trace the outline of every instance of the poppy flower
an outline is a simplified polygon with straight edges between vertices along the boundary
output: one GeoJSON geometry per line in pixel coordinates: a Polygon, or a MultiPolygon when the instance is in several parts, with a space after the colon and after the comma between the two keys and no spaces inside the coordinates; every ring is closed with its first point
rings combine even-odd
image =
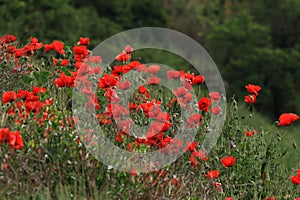
{"type": "Polygon", "coordinates": [[[175,70],[168,70],[167,73],[167,77],[172,80],[180,78],[180,72],[175,70]]]}
{"type": "Polygon", "coordinates": [[[208,112],[208,110],[211,104],[210,98],[204,97],[203,97],[199,100],[198,105],[199,109],[205,112],[208,112]]]}
{"type": "Polygon", "coordinates": [[[62,49],[64,48],[64,43],[63,43],[59,41],[54,41],[50,44],[45,44],[44,47],[46,52],[51,50],[55,50],[56,52],[60,54],[64,54],[66,52],[62,49]]]}
{"type": "Polygon", "coordinates": [[[0,39],[0,42],[5,43],[11,43],[15,41],[17,39],[16,36],[15,36],[11,34],[5,34],[7,35],[3,35],[0,39]]]}
{"type": "Polygon", "coordinates": [[[205,83],[204,82],[204,77],[201,75],[197,75],[199,76],[194,76],[192,79],[192,84],[197,85],[205,83]]]}
{"type": "Polygon", "coordinates": [[[121,62],[123,62],[129,60],[131,58],[131,54],[125,53],[127,52],[123,52],[119,54],[114,58],[117,60],[121,62]]]}
{"type": "Polygon", "coordinates": [[[128,53],[132,53],[134,50],[130,45],[126,45],[124,49],[125,52],[128,53]]]}
{"type": "Polygon", "coordinates": [[[208,161],[208,156],[207,158],[206,153],[201,150],[197,150],[199,151],[193,151],[192,153],[196,158],[197,156],[200,160],[204,161],[208,161]]]}
{"type": "Polygon", "coordinates": [[[248,91],[248,92],[257,96],[259,91],[261,90],[261,87],[257,85],[249,84],[246,86],[245,87],[248,91]]]}
{"type": "Polygon", "coordinates": [[[65,86],[69,87],[73,87],[74,85],[74,77],[70,76],[66,76],[66,75],[63,71],[60,75],[60,77],[55,79],[54,82],[57,87],[65,87],[65,86]]]}
{"type": "Polygon", "coordinates": [[[234,198],[232,197],[229,197],[225,198],[225,200],[234,200],[234,198]]]}
{"type": "Polygon", "coordinates": [[[300,170],[297,170],[297,175],[295,176],[290,176],[290,178],[293,184],[298,185],[300,185],[300,170]]]}
{"type": "Polygon", "coordinates": [[[117,85],[117,87],[121,90],[126,90],[131,87],[129,86],[131,85],[129,80],[125,80],[124,82],[119,82],[117,85]]]}
{"type": "Polygon", "coordinates": [[[183,149],[183,152],[186,152],[188,149],[191,153],[192,152],[196,151],[196,146],[197,148],[199,143],[195,141],[196,142],[189,143],[191,142],[187,142],[187,146],[183,149]]]}
{"type": "Polygon", "coordinates": [[[160,83],[161,79],[157,77],[149,77],[147,83],[147,84],[152,85],[158,85],[160,83]]]}
{"type": "Polygon", "coordinates": [[[189,159],[189,160],[194,168],[195,170],[198,164],[198,162],[196,158],[192,155],[191,155],[189,159]]]}
{"type": "Polygon", "coordinates": [[[227,156],[229,157],[224,157],[220,159],[221,163],[225,166],[224,167],[228,168],[226,167],[230,167],[234,165],[236,158],[235,158],[231,156],[227,156]]]}
{"type": "Polygon", "coordinates": [[[81,45],[85,45],[86,46],[90,43],[90,39],[86,37],[80,37],[79,44],[81,45]]]}
{"type": "Polygon", "coordinates": [[[188,92],[188,90],[187,89],[183,87],[181,87],[177,88],[177,89],[173,91],[173,94],[177,96],[178,97],[184,97],[188,92]]]}
{"type": "Polygon", "coordinates": [[[150,74],[155,74],[159,72],[160,68],[160,66],[158,65],[150,65],[148,69],[148,72],[152,73],[150,74]]]}
{"type": "Polygon", "coordinates": [[[14,91],[10,91],[8,92],[4,92],[2,96],[2,103],[4,104],[8,102],[15,101],[17,97],[17,95],[14,91]]]}
{"type": "Polygon", "coordinates": [[[9,131],[10,133],[9,128],[0,128],[0,145],[4,140],[4,142],[9,140],[9,131]]]}
{"type": "Polygon", "coordinates": [[[146,87],[142,86],[140,86],[138,87],[138,91],[140,94],[144,94],[149,93],[146,87]]]}
{"type": "Polygon", "coordinates": [[[294,122],[299,119],[299,116],[295,114],[291,113],[284,113],[280,115],[279,120],[279,124],[278,122],[277,126],[288,126],[294,122]]]}
{"type": "Polygon", "coordinates": [[[113,86],[116,86],[118,81],[117,82],[116,76],[113,75],[105,74],[104,77],[103,77],[99,79],[99,83],[98,84],[99,88],[105,88],[113,86]]]}
{"type": "Polygon", "coordinates": [[[249,95],[248,95],[244,97],[244,101],[249,104],[255,104],[256,102],[256,98],[257,100],[256,95],[252,94],[251,94],[249,95]]]}
{"type": "Polygon", "coordinates": [[[206,175],[205,175],[207,178],[214,179],[218,177],[219,177],[220,173],[219,170],[215,170],[211,171],[208,171],[206,175]]]}
{"type": "Polygon", "coordinates": [[[18,149],[22,149],[24,144],[23,141],[22,137],[20,135],[20,131],[15,131],[17,132],[10,132],[10,136],[8,144],[12,147],[10,148],[18,149]]]}
{"type": "Polygon", "coordinates": [[[219,101],[221,97],[219,92],[210,92],[209,95],[212,100],[212,101],[216,102],[220,102],[219,101]]]}
{"type": "Polygon", "coordinates": [[[216,106],[218,107],[211,107],[210,110],[213,115],[216,115],[220,113],[221,111],[221,110],[220,106],[216,106]]]}
{"type": "Polygon", "coordinates": [[[85,46],[75,46],[73,47],[73,51],[75,54],[82,55],[87,55],[88,53],[87,47],[85,46]]]}
{"type": "Polygon", "coordinates": [[[188,118],[186,126],[188,128],[195,128],[193,127],[197,126],[201,125],[202,115],[200,114],[193,114],[188,118]]]}
{"type": "Polygon", "coordinates": [[[63,59],[61,62],[62,67],[63,66],[67,66],[69,62],[68,59],[63,59]]]}
{"type": "Polygon", "coordinates": [[[170,114],[165,112],[159,112],[157,116],[155,117],[156,119],[156,121],[161,122],[169,121],[170,119],[170,114]]]}
{"type": "Polygon", "coordinates": [[[275,197],[266,197],[265,200],[277,200],[277,198],[275,197]]]}
{"type": "Polygon", "coordinates": [[[255,133],[256,135],[256,130],[252,131],[249,131],[247,129],[245,134],[247,134],[245,135],[250,137],[253,136],[255,133]]]}
{"type": "Polygon", "coordinates": [[[35,95],[47,92],[47,89],[43,87],[39,87],[33,86],[32,89],[33,94],[35,95]]]}

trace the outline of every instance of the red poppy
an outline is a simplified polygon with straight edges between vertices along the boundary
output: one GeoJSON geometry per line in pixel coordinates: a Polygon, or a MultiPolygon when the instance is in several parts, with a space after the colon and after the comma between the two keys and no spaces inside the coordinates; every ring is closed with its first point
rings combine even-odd
{"type": "Polygon", "coordinates": [[[158,65],[150,65],[148,69],[148,72],[152,73],[150,74],[155,74],[159,72],[160,68],[160,66],[158,65]]]}
{"type": "Polygon", "coordinates": [[[55,79],[54,82],[57,87],[65,87],[65,86],[69,87],[73,87],[74,85],[74,77],[70,76],[66,76],[66,75],[63,71],[60,75],[60,77],[55,79]]]}
{"type": "Polygon", "coordinates": [[[249,104],[255,104],[256,102],[256,95],[252,94],[250,94],[244,97],[244,101],[249,104]]]}
{"type": "Polygon", "coordinates": [[[246,136],[249,136],[250,137],[257,133],[256,130],[252,131],[250,131],[246,130],[246,136]]]}
{"type": "Polygon", "coordinates": [[[8,92],[4,92],[2,96],[2,103],[4,104],[8,102],[15,101],[17,97],[16,93],[14,91],[10,91],[8,92]]]}
{"type": "Polygon", "coordinates": [[[283,113],[285,114],[281,114],[279,118],[279,124],[278,122],[277,126],[288,126],[294,122],[299,119],[299,116],[295,114],[291,113],[283,113]]]}
{"type": "Polygon", "coordinates": [[[90,43],[90,39],[86,37],[84,38],[85,37],[80,37],[79,45],[80,44],[81,45],[85,45],[86,46],[90,43]]]}
{"type": "Polygon", "coordinates": [[[254,94],[257,96],[259,91],[261,90],[261,87],[257,85],[249,84],[246,86],[245,87],[248,91],[249,93],[254,94]]]}
{"type": "Polygon", "coordinates": [[[66,52],[62,49],[64,48],[64,43],[63,43],[59,41],[54,41],[50,44],[45,44],[44,47],[46,52],[51,50],[55,50],[56,52],[60,54],[64,54],[66,52]]]}
{"type": "Polygon", "coordinates": [[[5,43],[11,43],[15,41],[17,39],[16,36],[15,36],[11,34],[5,34],[7,35],[3,35],[0,39],[0,42],[5,43]]]}
{"type": "Polygon", "coordinates": [[[199,76],[194,76],[192,79],[192,84],[196,85],[201,84],[205,83],[204,82],[204,77],[201,75],[197,75],[199,76]]]}
{"type": "Polygon", "coordinates": [[[183,87],[181,87],[177,88],[177,89],[173,91],[174,95],[176,95],[178,97],[184,97],[188,92],[188,90],[187,89],[183,87]]]}
{"type": "Polygon", "coordinates": [[[108,88],[106,87],[116,86],[116,85],[118,81],[117,82],[116,76],[107,74],[105,74],[104,77],[103,77],[99,79],[99,83],[98,84],[99,88],[108,88]]]}
{"type": "Polygon", "coordinates": [[[221,162],[226,168],[229,167],[233,166],[235,162],[236,158],[235,158],[231,156],[227,156],[229,157],[224,157],[220,159],[221,162]]]}
{"type": "Polygon", "coordinates": [[[204,97],[203,97],[199,100],[198,105],[199,109],[205,112],[208,112],[208,110],[211,104],[210,98],[204,97]]]}
{"type": "Polygon", "coordinates": [[[180,72],[175,70],[171,70],[167,71],[167,74],[168,78],[172,80],[180,78],[180,72]]]}
{"type": "Polygon", "coordinates": [[[218,107],[211,107],[210,110],[213,115],[215,115],[219,114],[221,110],[220,106],[216,106],[218,107]]]}
{"type": "Polygon", "coordinates": [[[159,112],[157,116],[156,114],[156,121],[161,122],[169,121],[170,119],[170,114],[169,114],[165,112],[159,112]]]}
{"type": "Polygon", "coordinates": [[[232,197],[229,197],[225,198],[225,200],[234,200],[234,198],[232,197]]]}
{"type": "Polygon", "coordinates": [[[125,52],[128,53],[132,53],[134,50],[130,45],[126,45],[124,49],[125,52]]]}
{"type": "Polygon", "coordinates": [[[297,185],[300,185],[300,170],[299,169],[296,171],[297,175],[295,176],[290,176],[290,178],[292,182],[293,183],[297,185]]]}
{"type": "Polygon", "coordinates": [[[131,87],[129,86],[131,85],[129,80],[125,80],[124,82],[119,82],[117,85],[117,87],[121,90],[126,90],[131,87]]]}
{"type": "Polygon", "coordinates": [[[129,60],[131,58],[131,54],[125,53],[127,52],[123,52],[119,54],[118,54],[115,59],[122,62],[129,60]]]}
{"type": "Polygon", "coordinates": [[[61,62],[62,67],[63,66],[67,66],[69,62],[68,59],[63,59],[61,62]]]}
{"type": "Polygon", "coordinates": [[[198,147],[198,141],[197,143],[196,141],[192,143],[188,142],[187,141],[187,145],[183,150],[185,153],[188,149],[191,153],[192,152],[196,151],[196,147],[198,147]]]}
{"type": "Polygon", "coordinates": [[[4,142],[9,140],[9,128],[0,128],[0,145],[4,140],[4,142]]]}
{"type": "Polygon", "coordinates": [[[153,133],[156,134],[160,132],[164,132],[168,130],[172,125],[170,122],[166,121],[167,122],[154,122],[149,126],[148,130],[153,133]]]}
{"type": "Polygon", "coordinates": [[[197,126],[201,125],[202,115],[200,114],[192,114],[187,121],[186,127],[189,128],[195,128],[193,127],[197,126]]]}
{"type": "Polygon", "coordinates": [[[139,86],[138,91],[140,94],[144,94],[149,93],[146,87],[142,86],[139,86]]]}
{"type": "Polygon", "coordinates": [[[10,148],[18,149],[22,149],[24,144],[23,145],[23,140],[21,136],[20,135],[20,131],[15,131],[17,132],[10,132],[10,136],[8,144],[12,147],[10,148]]]}
{"type": "Polygon", "coordinates": [[[218,177],[219,177],[220,173],[219,170],[215,170],[211,171],[208,171],[206,175],[205,175],[207,178],[214,179],[218,177]]]}
{"type": "Polygon", "coordinates": [[[87,47],[85,46],[75,46],[73,47],[73,51],[75,54],[82,55],[87,55],[88,53],[87,47]]]}
{"type": "Polygon", "coordinates": [[[157,77],[149,77],[147,83],[147,84],[152,85],[158,85],[160,83],[161,79],[157,77]]]}
{"type": "Polygon", "coordinates": [[[47,92],[47,89],[43,87],[39,87],[33,86],[32,89],[32,93],[35,95],[47,92]]]}
{"type": "Polygon", "coordinates": [[[219,101],[221,97],[219,92],[210,92],[209,95],[211,99],[215,102],[219,102],[219,101]]]}
{"type": "Polygon", "coordinates": [[[192,153],[196,158],[197,156],[200,160],[207,161],[208,161],[208,156],[207,158],[206,153],[201,150],[197,150],[199,151],[193,151],[192,153]]]}
{"type": "Polygon", "coordinates": [[[277,200],[277,198],[275,197],[266,197],[265,200],[277,200]]]}
{"type": "Polygon", "coordinates": [[[198,162],[196,158],[195,158],[192,154],[189,159],[191,163],[194,168],[195,170],[198,164],[198,162]]]}

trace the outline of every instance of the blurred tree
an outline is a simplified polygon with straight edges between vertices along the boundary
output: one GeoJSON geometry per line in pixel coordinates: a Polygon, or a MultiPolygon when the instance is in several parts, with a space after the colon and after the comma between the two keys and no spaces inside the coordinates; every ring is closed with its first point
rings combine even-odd
{"type": "Polygon", "coordinates": [[[23,42],[27,40],[32,36],[37,37],[46,42],[58,39],[68,43],[77,42],[80,36],[90,37],[92,42],[92,46],[97,44],[102,40],[126,29],[144,26],[165,26],[165,19],[164,8],[160,1],[149,1],[151,0],[139,1],[128,0],[120,1],[116,0],[106,1],[100,1],[56,0],[51,1],[43,0],[30,0],[26,1],[16,0],[4,0],[0,2],[0,16],[2,20],[0,20],[0,34],[12,33],[17,35],[23,42]]]}

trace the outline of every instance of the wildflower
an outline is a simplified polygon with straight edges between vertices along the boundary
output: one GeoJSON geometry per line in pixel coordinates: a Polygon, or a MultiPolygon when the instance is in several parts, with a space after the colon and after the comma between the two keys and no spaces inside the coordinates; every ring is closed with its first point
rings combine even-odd
{"type": "Polygon", "coordinates": [[[257,85],[249,84],[246,86],[245,87],[251,95],[252,94],[253,94],[257,96],[259,91],[261,90],[261,87],[257,85]]]}
{"type": "Polygon", "coordinates": [[[244,101],[249,104],[255,104],[256,102],[256,98],[257,100],[256,95],[252,94],[250,94],[244,97],[244,101]]]}
{"type": "Polygon", "coordinates": [[[204,97],[203,97],[199,100],[198,105],[199,109],[205,112],[208,112],[208,110],[211,104],[210,98],[204,97]]]}
{"type": "Polygon", "coordinates": [[[214,179],[218,177],[219,177],[220,173],[219,170],[215,170],[211,171],[208,171],[206,175],[205,175],[207,178],[214,179]]]}
{"type": "Polygon", "coordinates": [[[192,79],[192,84],[196,85],[201,84],[205,83],[204,82],[204,77],[201,75],[197,75],[199,76],[194,76],[192,79]]]}
{"type": "Polygon", "coordinates": [[[117,85],[117,87],[121,90],[125,90],[131,87],[129,86],[131,85],[129,80],[127,80],[123,82],[119,82],[117,85]]]}
{"type": "Polygon", "coordinates": [[[254,135],[255,133],[256,135],[256,130],[252,131],[250,131],[246,130],[246,136],[249,136],[250,137],[254,135]]]}
{"type": "Polygon", "coordinates": [[[167,74],[168,78],[172,80],[180,78],[180,72],[178,71],[173,70],[169,70],[168,72],[167,70],[167,74]]]}
{"type": "Polygon", "coordinates": [[[82,45],[86,46],[90,43],[90,39],[86,37],[87,38],[81,37],[80,38],[79,44],[82,45]]]}
{"type": "Polygon", "coordinates": [[[236,158],[235,158],[231,156],[227,156],[229,157],[224,157],[220,159],[221,163],[225,166],[224,167],[228,168],[226,167],[230,167],[234,165],[236,158]]]}
{"type": "Polygon", "coordinates": [[[161,79],[157,77],[149,77],[148,80],[147,84],[152,85],[158,85],[160,83],[161,79]]]}
{"type": "Polygon", "coordinates": [[[295,114],[291,113],[283,113],[285,114],[281,114],[279,118],[279,124],[278,122],[277,126],[288,126],[294,122],[295,121],[299,119],[299,116],[295,114]]]}
{"type": "Polygon", "coordinates": [[[215,102],[219,102],[219,101],[221,97],[219,92],[210,92],[209,95],[211,99],[215,102]]]}
{"type": "Polygon", "coordinates": [[[105,88],[113,86],[116,86],[117,84],[117,80],[115,76],[113,75],[105,74],[104,77],[103,77],[99,79],[99,83],[98,84],[99,88],[105,88]]]}
{"type": "Polygon", "coordinates": [[[216,115],[220,113],[221,111],[221,110],[220,106],[216,106],[218,107],[211,107],[210,110],[213,115],[216,115]]]}
{"type": "Polygon", "coordinates": [[[17,97],[16,93],[14,91],[10,91],[8,92],[4,92],[2,96],[2,103],[4,104],[8,102],[15,101],[17,97]]]}
{"type": "Polygon", "coordinates": [[[149,72],[152,74],[157,74],[159,72],[160,68],[160,66],[158,65],[150,65],[148,69],[148,73],[149,72]]]}

